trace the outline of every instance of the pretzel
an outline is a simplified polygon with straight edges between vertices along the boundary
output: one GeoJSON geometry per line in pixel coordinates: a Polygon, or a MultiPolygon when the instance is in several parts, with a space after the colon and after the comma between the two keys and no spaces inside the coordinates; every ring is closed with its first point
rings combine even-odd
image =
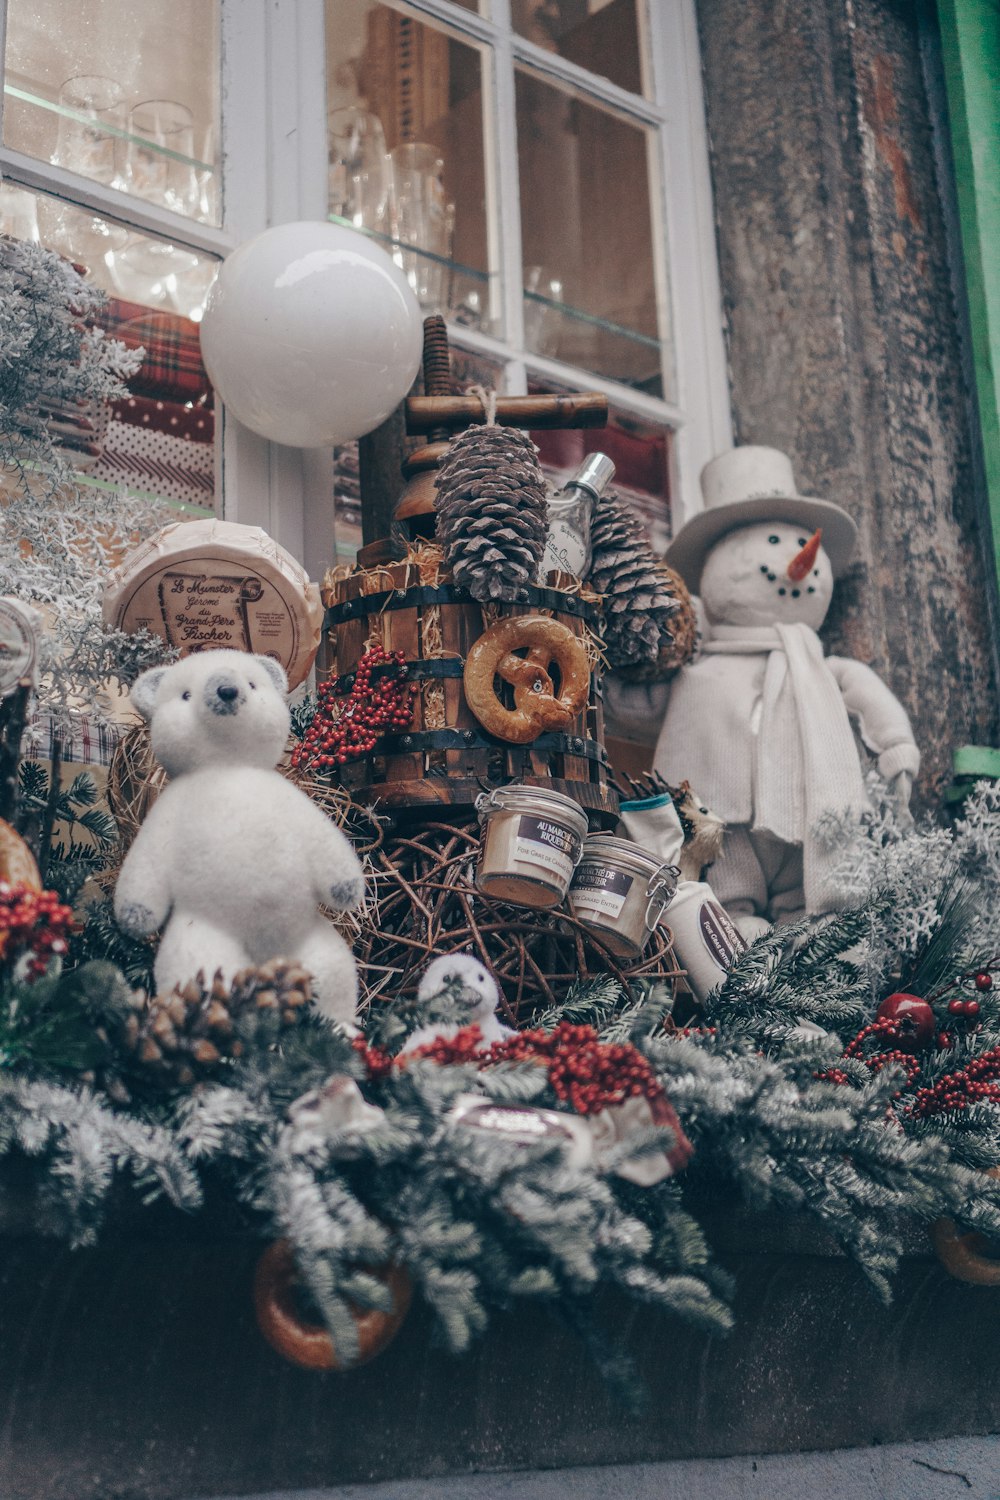
{"type": "Polygon", "coordinates": [[[470,648],[464,670],[465,695],[471,711],[490,734],[514,744],[527,744],[548,731],[568,730],[589,699],[590,665],[581,642],[566,625],[544,614],[504,618],[486,630],[470,648]],[[495,677],[514,687],[514,711],[504,706],[495,687],[495,677]],[[548,668],[555,662],[561,682],[557,697],[548,668]]]}
{"type": "MultiPolygon", "coordinates": [[[[988,1246],[987,1238],[977,1233],[960,1234],[951,1219],[942,1218],[935,1221],[930,1228],[932,1243],[941,1262],[953,1277],[972,1284],[994,1286],[1000,1285],[1000,1261],[987,1257],[980,1252],[988,1246]]],[[[985,1174],[1000,1178],[1000,1168],[989,1168],[985,1174]]]]}
{"type": "Polygon", "coordinates": [[[370,1268],[372,1274],[386,1285],[392,1295],[393,1306],[390,1313],[374,1308],[351,1307],[358,1334],[358,1355],[350,1362],[340,1356],[326,1327],[304,1321],[297,1306],[294,1291],[296,1276],[293,1255],[289,1240],[281,1239],[269,1246],[258,1262],[254,1280],[254,1302],[259,1329],[275,1350],[291,1362],[304,1368],[316,1370],[341,1370],[365,1363],[374,1358],[391,1342],[406,1316],[412,1295],[412,1283],[404,1267],[392,1263],[370,1268]]]}

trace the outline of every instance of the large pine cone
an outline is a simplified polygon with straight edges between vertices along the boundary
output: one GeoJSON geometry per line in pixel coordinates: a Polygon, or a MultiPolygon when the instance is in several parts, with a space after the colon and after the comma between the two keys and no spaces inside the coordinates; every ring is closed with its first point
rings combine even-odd
{"type": "Polygon", "coordinates": [[[668,632],[654,661],[642,662],[620,669],[621,675],[628,681],[665,681],[672,677],[679,668],[690,662],[697,650],[700,634],[697,612],[690,594],[679,574],[662,562],[657,565],[667,581],[667,586],[677,601],[677,611],[669,616],[668,632]]]}
{"type": "Polygon", "coordinates": [[[436,477],[437,537],[457,585],[466,588],[479,602],[523,600],[527,586],[536,581],[547,534],[545,482],[531,438],[516,429],[494,426],[474,426],[453,438],[436,477]]]}
{"type": "Polygon", "coordinates": [[[644,663],[656,663],[662,651],[673,647],[672,618],[681,607],[666,571],[654,554],[639,524],[628,514],[618,493],[609,489],[599,502],[592,520],[592,561],[588,580],[592,588],[603,596],[604,640],[611,668],[634,667],[644,663]]]}
{"type": "Polygon", "coordinates": [[[277,959],[257,969],[249,968],[237,974],[230,989],[218,977],[208,986],[200,977],[179,989],[147,999],[138,994],[124,1024],[123,1045],[145,1077],[163,1087],[185,1089],[217,1072],[227,1061],[241,1058],[252,1045],[270,1045],[282,1030],[297,1025],[307,1013],[312,991],[311,975],[296,963],[277,959]]]}

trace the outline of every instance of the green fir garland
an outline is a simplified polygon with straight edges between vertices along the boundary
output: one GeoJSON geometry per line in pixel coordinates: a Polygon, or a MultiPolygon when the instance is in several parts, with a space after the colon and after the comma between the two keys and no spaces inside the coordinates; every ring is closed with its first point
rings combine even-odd
{"type": "MultiPolygon", "coordinates": [[[[0,1147],[30,1155],[74,1242],[92,1241],[124,1169],[144,1193],[195,1209],[210,1184],[222,1184],[252,1213],[263,1239],[288,1237],[313,1300],[348,1362],[357,1336],[350,1305],[381,1305],[386,1288],[364,1268],[394,1258],[404,1262],[449,1348],[461,1353],[485,1328],[493,1311],[525,1299],[551,1303],[581,1332],[610,1379],[623,1380],[623,1353],[602,1339],[594,1294],[607,1286],[718,1333],[729,1327],[731,1287],[690,1204],[719,1200],[813,1216],[858,1262],[878,1294],[888,1299],[906,1219],[928,1224],[942,1216],[1000,1236],[1000,1183],[982,1172],[1000,1161],[1000,1104],[990,1101],[924,1115],[913,1109],[916,1093],[1000,1045],[1000,989],[961,979],[958,989],[978,996],[976,1024],[959,1027],[948,1007],[954,984],[934,1001],[941,1036],[905,1069],[893,1063],[876,1072],[844,1051],[890,990],[931,962],[957,979],[1000,951],[996,928],[1000,879],[1000,791],[983,786],[955,831],[887,832],[883,814],[839,835],[867,894],[842,915],[779,929],[751,946],[698,1020],[682,1032],[670,1029],[670,994],[654,990],[629,1001],[607,980],[575,986],[541,1024],[592,1027],[602,1042],[635,1046],[676,1110],[695,1155],[679,1176],[642,1188],[610,1172],[570,1165],[558,1141],[515,1146],[502,1137],[457,1129],[449,1114],[459,1094],[481,1094],[496,1102],[565,1109],[544,1068],[526,1060],[488,1066],[461,1050],[393,1061],[404,1041],[429,1015],[412,1001],[373,1004],[362,1044],[309,1017],[277,1041],[254,1013],[233,1017],[243,1044],[193,1093],[157,1094],[118,1042],[131,991],[114,965],[90,963],[32,987],[7,976],[0,1014],[0,1147]],[[351,1077],[382,1117],[364,1131],[306,1129],[290,1107],[333,1075],[351,1077]],[[902,912],[898,899],[919,887],[923,906],[902,912]],[[956,929],[954,893],[961,887],[963,918],[956,929]],[[826,1035],[804,1032],[804,1019],[826,1029],[826,1035]]],[[[670,1130],[652,1127],[629,1138],[628,1154],[665,1150],[670,1130]]],[[[445,992],[434,1000],[435,1022],[462,1014],[457,998],[445,992]]]]}

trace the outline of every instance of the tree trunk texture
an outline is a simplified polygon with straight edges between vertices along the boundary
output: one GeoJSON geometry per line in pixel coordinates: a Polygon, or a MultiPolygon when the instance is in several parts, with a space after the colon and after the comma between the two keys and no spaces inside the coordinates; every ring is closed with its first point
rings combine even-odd
{"type": "Polygon", "coordinates": [[[956,306],[949,240],[950,183],[945,179],[924,67],[937,36],[927,6],[900,0],[698,0],[737,443],[767,443],[791,454],[800,491],[840,502],[860,524],[858,562],[839,587],[825,632],[829,650],[869,662],[907,706],[924,755],[919,792],[930,802],[948,780],[953,746],[998,743],[997,643],[989,623],[996,589],[977,494],[969,392],[963,372],[962,309],[956,306]]]}

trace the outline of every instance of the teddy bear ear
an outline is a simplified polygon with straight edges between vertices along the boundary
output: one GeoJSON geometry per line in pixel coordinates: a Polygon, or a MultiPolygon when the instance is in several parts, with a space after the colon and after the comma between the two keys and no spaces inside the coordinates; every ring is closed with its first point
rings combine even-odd
{"type": "Polygon", "coordinates": [[[141,716],[148,722],[152,717],[159,688],[168,669],[163,666],[145,671],[136,681],[130,691],[130,700],[141,716]]]}
{"type": "Polygon", "coordinates": [[[270,657],[257,655],[253,658],[269,675],[278,691],[285,697],[288,692],[288,684],[286,674],[281,664],[270,657]]]}

